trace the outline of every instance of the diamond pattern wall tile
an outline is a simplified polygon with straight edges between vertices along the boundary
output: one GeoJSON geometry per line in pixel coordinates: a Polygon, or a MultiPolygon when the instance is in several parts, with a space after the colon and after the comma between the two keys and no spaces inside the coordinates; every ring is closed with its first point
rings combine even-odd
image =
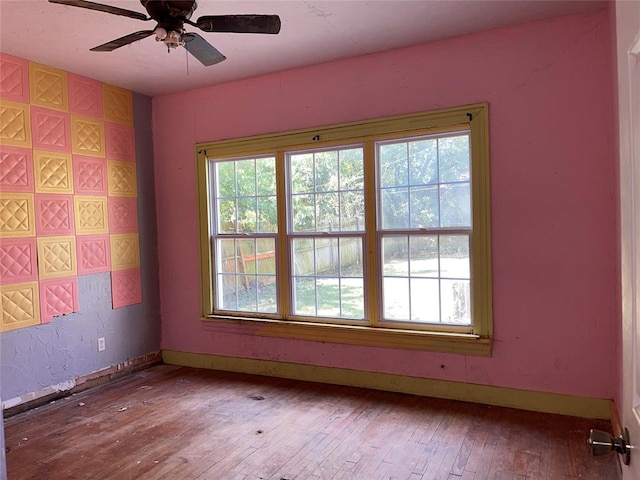
{"type": "Polygon", "coordinates": [[[122,161],[108,160],[108,191],[110,196],[133,197],[137,197],[137,190],[136,167],[135,163],[122,161]]]}
{"type": "Polygon", "coordinates": [[[34,192],[34,187],[32,150],[28,149],[16,147],[0,146],[0,191],[13,192],[34,192]]]}
{"type": "Polygon", "coordinates": [[[76,235],[87,235],[104,234],[108,233],[108,220],[107,197],[95,196],[74,196],[75,210],[76,235]]]}
{"type": "Polygon", "coordinates": [[[0,145],[15,146],[20,147],[31,148],[32,144],[31,133],[30,108],[28,104],[18,103],[0,99],[0,145]]]}
{"type": "Polygon", "coordinates": [[[110,250],[110,241],[108,235],[85,235],[77,237],[78,271],[78,275],[90,274],[102,272],[106,272],[111,270],[110,250]]]}
{"type": "Polygon", "coordinates": [[[69,73],[68,75],[69,93],[69,109],[71,113],[103,119],[103,101],[102,86],[101,82],[85,77],[69,73]]]}
{"type": "Polygon", "coordinates": [[[132,126],[113,124],[115,123],[105,122],[106,148],[106,155],[109,159],[129,161],[135,161],[134,130],[132,126]]]}
{"type": "Polygon", "coordinates": [[[43,279],[76,276],[77,272],[76,242],[74,236],[65,236],[63,237],[42,237],[37,239],[39,279],[43,279]]]}
{"type": "Polygon", "coordinates": [[[40,281],[40,293],[39,291],[40,300],[41,322],[44,324],[52,321],[53,317],[68,314],[79,311],[78,288],[76,277],[68,277],[68,278],[45,280],[40,281]]]}
{"type": "Polygon", "coordinates": [[[104,119],[108,121],[129,125],[133,125],[132,99],[132,95],[131,91],[110,85],[104,84],[103,87],[103,95],[104,119]]]}
{"type": "Polygon", "coordinates": [[[140,268],[126,270],[114,271],[111,273],[112,295],[112,302],[113,308],[118,308],[130,305],[137,304],[142,302],[141,283],[140,268]]]}
{"type": "Polygon", "coordinates": [[[27,193],[3,193],[0,197],[0,238],[21,237],[31,237],[35,236],[35,226],[34,203],[33,194],[27,193]]]}
{"type": "Polygon", "coordinates": [[[68,111],[68,85],[66,72],[52,67],[30,62],[29,67],[30,100],[32,105],[36,105],[57,110],[68,111]]]}
{"type": "Polygon", "coordinates": [[[71,121],[72,150],[74,154],[98,157],[105,157],[105,142],[104,121],[88,117],[81,117],[72,113],[71,121]]]}
{"type": "Polygon", "coordinates": [[[70,154],[58,152],[47,152],[34,150],[34,161],[35,191],[38,193],[51,193],[70,194],[74,193],[72,159],[70,154]]]}
{"type": "Polygon", "coordinates": [[[36,238],[20,238],[18,239],[0,239],[0,284],[13,284],[33,281],[37,280],[37,272],[36,238]]]}
{"type": "Polygon", "coordinates": [[[111,259],[112,265],[112,270],[124,270],[134,268],[138,268],[140,265],[138,234],[116,234],[110,236],[111,259]]]}
{"type": "Polygon", "coordinates": [[[18,102],[29,103],[29,81],[28,77],[29,67],[29,63],[27,60],[5,54],[0,54],[0,98],[18,102]]]}
{"type": "Polygon", "coordinates": [[[138,228],[137,203],[137,198],[115,197],[109,197],[108,202],[109,232],[113,234],[128,233],[138,233],[138,228]]]}
{"type": "Polygon", "coordinates": [[[74,208],[73,197],[69,195],[41,194],[36,194],[35,199],[36,231],[38,236],[52,236],[73,235],[75,232],[74,217],[74,208]]]}
{"type": "Polygon", "coordinates": [[[96,158],[73,155],[73,172],[75,193],[85,195],[107,195],[107,163],[106,159],[100,158],[96,158]]]}
{"type": "Polygon", "coordinates": [[[33,148],[44,150],[66,152],[71,153],[70,117],[68,113],[34,106],[31,106],[31,127],[33,148]]]}
{"type": "Polygon", "coordinates": [[[0,326],[0,332],[4,332],[12,330],[36,325],[40,324],[40,312],[39,301],[38,282],[29,282],[19,284],[0,286],[0,305],[1,309],[0,326]]]}

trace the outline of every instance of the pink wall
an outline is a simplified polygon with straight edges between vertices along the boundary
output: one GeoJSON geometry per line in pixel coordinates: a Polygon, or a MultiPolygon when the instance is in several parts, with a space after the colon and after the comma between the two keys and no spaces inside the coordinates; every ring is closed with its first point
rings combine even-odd
{"type": "Polygon", "coordinates": [[[615,161],[614,154],[612,55],[609,12],[605,10],[456,38],[187,92],[153,98],[155,166],[159,237],[163,345],[165,349],[368,370],[482,384],[608,398],[612,398],[617,386],[613,357],[616,347],[615,161]],[[489,358],[252,337],[237,329],[215,332],[199,320],[199,262],[194,143],[422,111],[485,101],[490,103],[495,344],[493,357],[489,358]]]}

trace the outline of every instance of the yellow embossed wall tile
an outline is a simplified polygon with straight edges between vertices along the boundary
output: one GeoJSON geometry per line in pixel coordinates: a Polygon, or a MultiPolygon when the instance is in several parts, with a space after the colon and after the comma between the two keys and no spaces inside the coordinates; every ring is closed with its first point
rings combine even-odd
{"type": "Polygon", "coordinates": [[[104,121],[92,118],[71,114],[71,121],[72,150],[74,154],[98,157],[105,157],[105,134],[104,121]]]}
{"type": "Polygon", "coordinates": [[[36,193],[49,193],[72,194],[74,190],[72,162],[72,156],[66,153],[37,151],[33,153],[34,161],[34,166],[35,188],[36,193]]]}
{"type": "Polygon", "coordinates": [[[136,164],[132,162],[109,160],[108,163],[108,196],[133,197],[137,197],[136,164]]]}
{"type": "Polygon", "coordinates": [[[33,194],[25,193],[9,193],[3,192],[0,196],[0,238],[23,237],[31,237],[35,236],[35,220],[34,199],[33,194]]]}
{"type": "Polygon", "coordinates": [[[104,119],[108,121],[129,125],[133,125],[132,99],[132,95],[131,91],[110,85],[104,84],[103,87],[103,97],[104,119]]]}
{"type": "Polygon", "coordinates": [[[31,148],[32,144],[31,132],[30,109],[29,105],[21,103],[4,100],[0,100],[0,145],[16,146],[20,147],[31,148]]]}
{"type": "Polygon", "coordinates": [[[136,268],[140,266],[139,247],[138,234],[116,234],[110,236],[112,270],[120,270],[136,268]]]}
{"type": "Polygon", "coordinates": [[[76,241],[74,236],[64,236],[62,237],[42,237],[37,239],[38,255],[38,262],[39,278],[43,279],[74,276],[77,274],[76,241]]]}
{"type": "Polygon", "coordinates": [[[40,306],[39,299],[38,282],[30,282],[26,283],[8,285],[0,287],[0,305],[1,309],[0,332],[3,332],[16,329],[40,324],[40,306]]]}
{"type": "Polygon", "coordinates": [[[107,197],[101,196],[74,196],[74,207],[76,235],[87,235],[104,234],[108,233],[107,197]]]}
{"type": "Polygon", "coordinates": [[[30,98],[32,104],[64,111],[68,111],[68,90],[67,73],[64,71],[32,62],[30,62],[29,69],[30,98]]]}

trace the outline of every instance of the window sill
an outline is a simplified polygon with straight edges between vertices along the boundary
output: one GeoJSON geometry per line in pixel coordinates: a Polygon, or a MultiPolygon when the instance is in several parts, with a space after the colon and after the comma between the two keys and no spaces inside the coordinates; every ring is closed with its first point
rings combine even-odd
{"type": "Polygon", "coordinates": [[[472,334],[464,334],[420,331],[327,324],[304,322],[284,322],[279,320],[209,316],[201,318],[206,324],[205,330],[213,332],[230,332],[229,327],[234,327],[232,332],[241,334],[312,341],[402,349],[440,352],[480,356],[491,356],[492,346],[492,339],[472,334]]]}

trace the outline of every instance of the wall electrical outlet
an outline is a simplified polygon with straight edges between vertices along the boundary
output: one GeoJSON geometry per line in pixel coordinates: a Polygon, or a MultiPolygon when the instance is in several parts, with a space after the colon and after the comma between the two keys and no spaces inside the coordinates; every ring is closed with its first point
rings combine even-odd
{"type": "Polygon", "coordinates": [[[98,347],[98,351],[104,351],[106,348],[105,339],[104,337],[100,337],[97,341],[98,347]]]}

